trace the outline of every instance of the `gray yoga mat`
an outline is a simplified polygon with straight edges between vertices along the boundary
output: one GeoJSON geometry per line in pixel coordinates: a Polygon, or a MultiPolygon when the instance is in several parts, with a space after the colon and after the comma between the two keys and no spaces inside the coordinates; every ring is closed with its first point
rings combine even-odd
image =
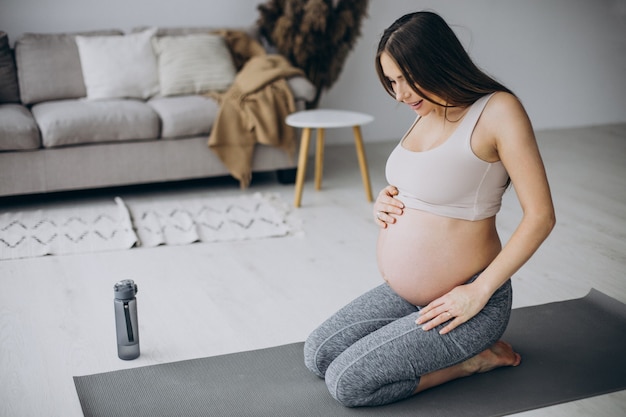
{"type": "Polygon", "coordinates": [[[302,342],[265,349],[123,370],[73,378],[85,417],[226,416],[266,416],[270,417],[325,416],[339,417],[346,416],[500,416],[615,391],[626,389],[626,305],[594,289],[586,296],[579,299],[514,309],[505,337],[522,356],[522,364],[515,368],[500,368],[491,372],[457,380],[424,392],[409,399],[382,407],[350,409],[340,405],[330,397],[323,381],[307,371],[303,364],[302,342]]]}

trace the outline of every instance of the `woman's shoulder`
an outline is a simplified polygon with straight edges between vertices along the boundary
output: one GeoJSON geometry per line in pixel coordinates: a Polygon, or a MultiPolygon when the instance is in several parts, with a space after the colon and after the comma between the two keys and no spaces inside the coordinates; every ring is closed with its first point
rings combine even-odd
{"type": "Polygon", "coordinates": [[[502,117],[519,115],[520,112],[526,114],[525,110],[520,100],[515,95],[505,91],[499,91],[492,94],[483,112],[484,113],[498,117],[502,117]]]}
{"type": "Polygon", "coordinates": [[[519,99],[513,94],[506,92],[496,92],[489,100],[484,109],[475,128],[473,143],[474,152],[486,161],[492,161],[500,159],[499,153],[503,147],[516,143],[525,142],[534,138],[533,128],[524,108],[519,99]]]}
{"type": "Polygon", "coordinates": [[[493,94],[485,107],[481,116],[481,121],[484,126],[494,134],[508,128],[512,127],[519,128],[521,124],[526,125],[530,125],[530,121],[524,107],[518,97],[508,92],[500,91],[493,94]]]}

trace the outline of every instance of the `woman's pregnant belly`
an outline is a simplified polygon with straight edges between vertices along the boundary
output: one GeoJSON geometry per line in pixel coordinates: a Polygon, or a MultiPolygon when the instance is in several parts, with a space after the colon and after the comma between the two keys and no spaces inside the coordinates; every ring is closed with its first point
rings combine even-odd
{"type": "Polygon", "coordinates": [[[422,306],[462,284],[487,266],[502,248],[495,227],[495,217],[474,222],[443,217],[412,209],[405,209],[403,214],[396,219],[396,223],[387,225],[386,229],[381,229],[377,244],[377,257],[379,269],[386,282],[403,298],[415,305],[422,306]]]}

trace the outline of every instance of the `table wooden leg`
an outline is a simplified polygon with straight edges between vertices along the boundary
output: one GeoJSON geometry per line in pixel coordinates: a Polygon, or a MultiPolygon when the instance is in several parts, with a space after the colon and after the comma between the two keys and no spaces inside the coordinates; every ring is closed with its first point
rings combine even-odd
{"type": "Polygon", "coordinates": [[[324,135],[325,133],[323,128],[317,128],[316,150],[315,171],[315,189],[320,191],[322,180],[323,171],[324,149],[324,135]]]}
{"type": "Polygon", "coordinates": [[[373,201],[373,198],[370,181],[367,163],[360,126],[353,126],[353,130],[354,134],[356,150],[363,182],[367,199],[371,202],[373,201]]]}
{"type": "Polygon", "coordinates": [[[300,207],[302,195],[307,163],[308,151],[310,141],[311,133],[311,128],[303,128],[301,139],[299,156],[297,169],[295,190],[294,207],[300,207]]]}

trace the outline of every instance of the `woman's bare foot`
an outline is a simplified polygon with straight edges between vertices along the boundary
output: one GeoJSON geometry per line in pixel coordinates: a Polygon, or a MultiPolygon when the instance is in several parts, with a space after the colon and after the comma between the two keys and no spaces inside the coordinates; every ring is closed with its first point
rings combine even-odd
{"type": "Polygon", "coordinates": [[[521,361],[521,356],[515,352],[510,344],[500,340],[489,348],[477,355],[469,359],[463,363],[467,371],[471,374],[488,372],[499,367],[510,366],[518,366],[521,361]]]}
{"type": "Polygon", "coordinates": [[[514,351],[511,345],[503,341],[498,341],[494,345],[475,356],[463,362],[448,368],[445,368],[422,376],[415,392],[420,392],[430,388],[455,379],[478,373],[482,373],[490,371],[499,367],[520,365],[521,359],[520,355],[514,351]]]}

